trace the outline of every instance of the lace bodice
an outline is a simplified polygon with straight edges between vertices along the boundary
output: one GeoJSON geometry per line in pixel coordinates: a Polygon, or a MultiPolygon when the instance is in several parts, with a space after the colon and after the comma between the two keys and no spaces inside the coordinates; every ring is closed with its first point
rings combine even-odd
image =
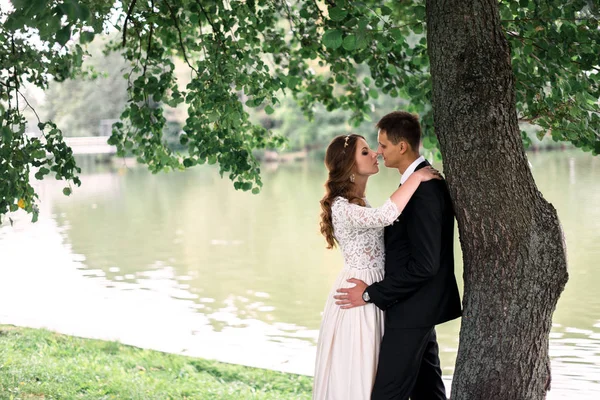
{"type": "Polygon", "coordinates": [[[385,255],[383,234],[385,226],[390,225],[397,219],[400,214],[395,204],[389,198],[380,208],[371,208],[369,204],[365,207],[351,203],[345,198],[337,197],[332,204],[332,216],[334,235],[338,242],[344,258],[346,268],[364,269],[371,268],[384,268],[385,255]]]}

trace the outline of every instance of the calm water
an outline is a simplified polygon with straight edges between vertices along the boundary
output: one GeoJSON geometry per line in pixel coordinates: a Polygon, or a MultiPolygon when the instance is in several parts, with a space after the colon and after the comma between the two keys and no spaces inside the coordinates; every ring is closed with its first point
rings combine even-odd
{"type": "MultiPolygon", "coordinates": [[[[264,189],[259,196],[234,191],[230,182],[220,179],[216,170],[206,167],[180,173],[152,175],[142,168],[97,166],[83,159],[83,185],[67,198],[61,194],[62,186],[56,181],[40,182],[41,216],[38,224],[30,224],[26,215],[14,214],[15,226],[0,226],[0,322],[53,329],[64,333],[115,340],[144,347],[312,375],[316,341],[322,308],[329,290],[343,262],[337,250],[329,251],[318,231],[318,200],[322,197],[325,171],[319,162],[263,167],[264,189]]],[[[550,398],[596,399],[600,394],[600,278],[600,159],[573,151],[528,155],[540,190],[558,210],[567,238],[570,280],[555,312],[551,343],[553,386],[550,398]]],[[[458,344],[459,320],[438,327],[443,372],[450,379],[458,344]]],[[[398,182],[398,174],[384,169],[369,182],[368,196],[372,204],[381,205],[398,182]]],[[[456,247],[459,281],[462,263],[458,241],[456,247]]]]}

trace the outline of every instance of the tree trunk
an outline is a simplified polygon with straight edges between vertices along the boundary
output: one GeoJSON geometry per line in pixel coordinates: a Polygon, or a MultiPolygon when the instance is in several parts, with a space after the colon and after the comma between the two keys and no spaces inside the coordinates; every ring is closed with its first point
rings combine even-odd
{"type": "Polygon", "coordinates": [[[558,299],[567,281],[566,251],[562,231],[555,208],[543,198],[535,185],[522,144],[515,103],[514,75],[511,66],[510,50],[500,24],[497,0],[451,1],[427,0],[428,47],[433,85],[432,99],[435,127],[444,159],[444,170],[454,202],[464,260],[464,307],[457,360],[452,391],[452,400],[495,400],[544,399],[550,382],[550,367],[548,348],[552,316],[558,299]]]}

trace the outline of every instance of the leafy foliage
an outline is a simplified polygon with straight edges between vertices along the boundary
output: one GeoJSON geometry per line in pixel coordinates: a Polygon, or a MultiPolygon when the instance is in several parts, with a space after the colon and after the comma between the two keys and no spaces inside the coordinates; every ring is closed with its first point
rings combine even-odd
{"type": "Polygon", "coordinates": [[[527,1],[506,3],[501,11],[505,32],[512,48],[514,74],[516,79],[517,99],[520,119],[534,123],[542,128],[537,135],[539,139],[549,132],[555,141],[570,142],[586,151],[591,151],[597,155],[600,151],[600,57],[599,3],[591,1],[574,1],[559,5],[552,2],[527,1]]]}
{"type": "MultiPolygon", "coordinates": [[[[58,128],[48,122],[47,139],[26,136],[18,92],[26,82],[46,89],[50,78],[60,82],[80,72],[86,45],[101,32],[119,30],[119,39],[112,42],[107,49],[118,52],[132,65],[128,73],[128,103],[109,140],[123,154],[128,150],[155,172],[166,169],[181,169],[204,163],[219,164],[222,176],[227,173],[237,189],[258,191],[261,185],[259,167],[252,150],[280,146],[284,140],[250,118],[249,110],[259,107],[268,115],[275,114],[285,93],[291,94],[305,115],[312,117],[319,103],[328,111],[341,110],[350,112],[349,123],[358,127],[372,112],[372,106],[381,94],[394,98],[411,99],[405,109],[420,114],[425,135],[423,145],[434,150],[438,144],[434,133],[424,7],[424,1],[402,2],[379,0],[348,1],[198,0],[30,0],[13,0],[14,11],[6,11],[0,33],[2,70],[0,91],[2,134],[0,172],[9,178],[1,183],[0,216],[24,203],[24,208],[33,213],[35,194],[29,183],[29,169],[38,167],[37,178],[53,171],[57,177],[79,183],[76,177],[78,170],[58,128]],[[165,106],[175,107],[184,103],[189,114],[179,143],[187,148],[184,154],[176,153],[164,144],[165,106]],[[184,59],[192,78],[184,88],[174,72],[174,58],[184,59]]],[[[550,132],[554,140],[567,141],[597,155],[600,151],[600,97],[598,57],[600,46],[598,2],[579,0],[569,2],[525,0],[500,3],[504,31],[511,44],[520,120],[538,124],[540,137],[550,132]]]]}
{"type": "MultiPolygon", "coordinates": [[[[26,134],[26,120],[23,114],[23,108],[28,106],[28,102],[21,92],[25,81],[46,90],[50,79],[61,81],[73,76],[80,66],[85,52],[78,43],[67,50],[65,46],[71,35],[93,30],[101,32],[103,20],[99,16],[107,13],[110,8],[101,8],[101,2],[94,2],[95,14],[89,7],[90,2],[66,1],[50,6],[46,0],[13,0],[14,12],[2,11],[0,17],[3,22],[0,33],[0,128],[2,133],[0,145],[0,174],[4,177],[0,182],[0,217],[9,212],[22,208],[33,214],[33,222],[37,219],[38,209],[35,203],[37,196],[30,182],[32,167],[36,169],[35,178],[41,179],[52,172],[57,179],[67,180],[78,186],[80,181],[76,174],[81,171],[76,165],[71,149],[64,143],[60,129],[51,121],[38,121],[38,127],[42,134],[41,138],[26,134]]],[[[72,191],[68,186],[64,191],[67,196],[72,191]]],[[[81,37],[87,40],[92,39],[89,34],[81,37]]]]}

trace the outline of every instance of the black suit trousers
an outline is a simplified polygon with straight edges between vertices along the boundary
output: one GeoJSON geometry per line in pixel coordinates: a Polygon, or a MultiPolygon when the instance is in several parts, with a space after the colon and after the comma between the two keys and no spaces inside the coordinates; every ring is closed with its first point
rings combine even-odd
{"type": "Polygon", "coordinates": [[[386,330],[382,341],[377,373],[372,393],[371,400],[432,400],[446,400],[445,388],[441,376],[438,345],[434,327],[408,329],[392,328],[386,326],[386,330]]]}

